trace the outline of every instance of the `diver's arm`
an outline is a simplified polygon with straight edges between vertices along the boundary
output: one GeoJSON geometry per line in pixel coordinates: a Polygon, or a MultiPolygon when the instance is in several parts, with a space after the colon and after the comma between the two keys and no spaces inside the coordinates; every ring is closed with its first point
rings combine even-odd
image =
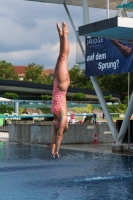
{"type": "Polygon", "coordinates": [[[125,58],[129,57],[130,56],[132,51],[131,47],[129,47],[123,44],[119,41],[115,40],[111,40],[111,41],[115,47],[119,48],[118,49],[125,58]]]}

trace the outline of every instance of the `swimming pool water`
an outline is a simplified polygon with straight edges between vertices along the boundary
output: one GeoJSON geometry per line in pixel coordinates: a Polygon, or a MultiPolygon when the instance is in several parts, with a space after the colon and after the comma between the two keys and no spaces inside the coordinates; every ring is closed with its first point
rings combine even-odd
{"type": "Polygon", "coordinates": [[[15,144],[4,143],[0,150],[0,200],[22,200],[20,199],[35,200],[37,199],[42,200],[86,200],[133,200],[133,156],[126,156],[113,154],[91,153],[79,151],[66,150],[62,149],[60,151],[60,159],[52,159],[50,149],[49,147],[29,145],[23,145],[19,146],[15,144]]]}

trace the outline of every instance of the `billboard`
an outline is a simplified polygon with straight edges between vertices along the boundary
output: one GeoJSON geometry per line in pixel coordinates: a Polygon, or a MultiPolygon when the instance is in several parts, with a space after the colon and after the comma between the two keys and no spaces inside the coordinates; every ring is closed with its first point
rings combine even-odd
{"type": "Polygon", "coordinates": [[[96,76],[114,74],[118,74],[122,73],[131,72],[133,71],[133,46],[132,41],[126,41],[110,40],[105,38],[87,37],[86,40],[86,67],[85,72],[86,76],[96,76]]]}

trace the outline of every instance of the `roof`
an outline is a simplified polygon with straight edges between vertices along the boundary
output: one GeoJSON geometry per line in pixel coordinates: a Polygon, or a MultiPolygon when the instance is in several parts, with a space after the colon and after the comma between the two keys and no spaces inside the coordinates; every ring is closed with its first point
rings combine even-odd
{"type": "MultiPolygon", "coordinates": [[[[26,94],[28,93],[28,94],[32,93],[37,94],[43,93],[42,94],[46,93],[47,94],[52,94],[53,86],[54,85],[49,85],[36,83],[20,81],[8,80],[0,80],[0,91],[7,91],[22,92],[26,94]]],[[[71,88],[69,87],[67,92],[67,96],[72,96],[73,94],[78,92],[86,94],[87,99],[88,98],[92,98],[97,99],[97,96],[95,91],[93,90],[84,89],[76,88],[71,88]]],[[[118,99],[121,97],[118,94],[110,92],[103,92],[104,97],[105,96],[109,96],[108,95],[112,94],[112,98],[118,99]]]]}
{"type": "MultiPolygon", "coordinates": [[[[106,9],[106,0],[88,0],[88,5],[89,7],[98,8],[102,8],[106,9]]],[[[63,4],[64,0],[29,0],[27,1],[40,2],[46,3],[59,4],[63,4]]],[[[66,5],[81,6],[82,6],[82,0],[65,0],[66,5]]],[[[109,8],[113,10],[116,10],[116,6],[118,6],[118,3],[117,5],[116,0],[110,0],[109,3],[109,8]]],[[[119,4],[122,4],[123,0],[119,0],[119,4]]],[[[132,0],[128,0],[128,2],[132,2],[132,0]]]]}
{"type": "Polygon", "coordinates": [[[46,74],[46,75],[53,76],[54,72],[54,70],[52,69],[47,69],[42,72],[46,74]]]}
{"type": "Polygon", "coordinates": [[[15,68],[18,75],[19,76],[24,76],[25,72],[25,70],[27,66],[13,66],[11,67],[15,68]]]}
{"type": "MultiPolygon", "coordinates": [[[[27,66],[13,66],[11,67],[15,68],[18,75],[19,76],[24,76],[25,72],[25,68],[26,70],[27,66]]],[[[54,70],[52,69],[45,69],[47,70],[43,70],[43,74],[44,73],[47,75],[53,76],[54,72],[54,70]]]]}

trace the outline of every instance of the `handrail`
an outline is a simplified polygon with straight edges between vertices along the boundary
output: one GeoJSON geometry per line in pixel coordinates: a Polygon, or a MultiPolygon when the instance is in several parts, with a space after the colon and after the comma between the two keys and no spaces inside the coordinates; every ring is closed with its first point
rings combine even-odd
{"type": "MultiPolygon", "coordinates": [[[[40,114],[38,115],[12,115],[4,116],[0,116],[0,118],[10,118],[8,119],[13,118],[32,118],[39,117],[37,118],[48,117],[46,118],[50,117],[54,117],[54,115],[52,114],[40,114]]],[[[74,116],[93,116],[94,114],[95,113],[91,113],[87,114],[74,114],[74,116]]],[[[70,116],[70,114],[67,115],[70,116]]]]}

